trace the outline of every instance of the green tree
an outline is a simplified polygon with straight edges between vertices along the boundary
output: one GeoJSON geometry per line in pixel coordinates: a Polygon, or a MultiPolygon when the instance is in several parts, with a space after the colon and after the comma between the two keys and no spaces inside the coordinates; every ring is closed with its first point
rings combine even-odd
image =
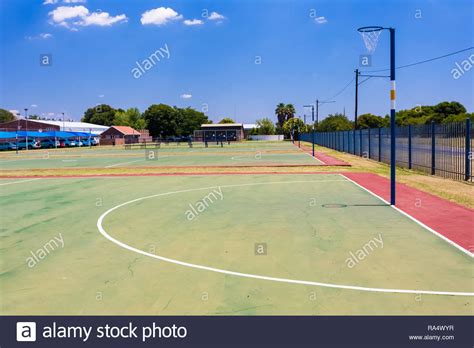
{"type": "Polygon", "coordinates": [[[292,118],[294,118],[296,112],[294,107],[293,104],[288,104],[285,106],[286,112],[286,121],[287,121],[292,118]]]}
{"type": "Polygon", "coordinates": [[[292,118],[294,118],[296,112],[294,107],[293,104],[289,104],[279,103],[275,109],[275,113],[277,116],[279,128],[281,128],[282,129],[285,122],[292,118]]]}
{"type": "Polygon", "coordinates": [[[396,121],[397,126],[417,125],[424,124],[430,124],[431,122],[440,123],[446,123],[445,119],[458,119],[454,116],[467,113],[465,108],[460,102],[441,102],[434,106],[417,106],[411,109],[401,110],[397,112],[396,121]]]}
{"type": "Polygon", "coordinates": [[[275,133],[275,127],[271,119],[267,118],[257,119],[256,122],[257,127],[256,130],[257,134],[262,135],[274,135],[275,133]]]}
{"type": "Polygon", "coordinates": [[[225,117],[218,122],[220,124],[231,124],[236,122],[230,118],[226,117],[225,117]]]}
{"type": "Polygon", "coordinates": [[[144,129],[146,126],[146,122],[143,116],[137,108],[130,108],[125,111],[121,110],[116,110],[113,121],[113,125],[124,126],[128,126],[138,130],[144,129]]]}
{"type": "Polygon", "coordinates": [[[466,109],[461,103],[453,101],[455,102],[442,102],[438,104],[433,107],[433,114],[429,121],[430,122],[434,121],[435,123],[439,123],[443,122],[443,120],[451,115],[457,115],[466,113],[466,109]]]}
{"type": "Polygon", "coordinates": [[[176,108],[178,116],[178,124],[177,135],[182,135],[186,136],[193,135],[194,131],[200,129],[202,124],[206,124],[211,123],[208,118],[205,114],[201,112],[188,107],[189,108],[182,109],[176,108]]]}
{"type": "Polygon", "coordinates": [[[84,122],[87,122],[100,125],[108,126],[112,126],[114,121],[116,110],[110,106],[106,104],[103,104],[93,107],[87,109],[83,116],[81,120],[84,122]]]}
{"type": "Polygon", "coordinates": [[[285,136],[289,137],[293,134],[294,138],[298,138],[300,134],[308,132],[308,126],[304,124],[304,123],[301,119],[297,118],[291,118],[285,122],[282,128],[285,135],[285,136]]]}
{"type": "Polygon", "coordinates": [[[374,128],[378,128],[387,127],[388,125],[386,119],[369,113],[365,114],[361,114],[357,119],[357,129],[374,128]]]}
{"type": "Polygon", "coordinates": [[[170,136],[177,135],[178,127],[178,110],[170,106],[163,104],[153,104],[144,112],[143,116],[147,123],[148,128],[151,136],[156,137],[166,137],[170,136]]]}
{"type": "Polygon", "coordinates": [[[284,103],[279,103],[276,108],[275,111],[276,116],[277,114],[278,124],[281,129],[282,128],[286,120],[286,107],[284,103]]]}
{"type": "Polygon", "coordinates": [[[0,123],[3,123],[11,121],[16,119],[16,118],[14,114],[7,110],[3,109],[0,108],[0,123]]]}
{"type": "Polygon", "coordinates": [[[353,130],[353,124],[346,116],[342,114],[337,113],[333,115],[329,115],[319,123],[320,124],[316,127],[317,131],[322,132],[336,131],[353,130]]]}
{"type": "Polygon", "coordinates": [[[443,119],[442,123],[446,123],[463,122],[468,118],[472,121],[474,121],[474,113],[459,113],[461,114],[454,115],[450,115],[447,117],[443,119]]]}

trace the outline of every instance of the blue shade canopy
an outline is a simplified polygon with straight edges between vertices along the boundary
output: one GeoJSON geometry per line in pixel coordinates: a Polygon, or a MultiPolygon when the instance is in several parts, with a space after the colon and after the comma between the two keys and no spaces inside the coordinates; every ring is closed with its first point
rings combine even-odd
{"type": "Polygon", "coordinates": [[[0,131],[0,139],[15,139],[17,136],[21,138],[29,137],[34,138],[69,138],[73,137],[77,138],[78,137],[82,138],[97,137],[97,135],[81,132],[52,131],[45,132],[33,131],[26,131],[10,132],[0,131]]]}

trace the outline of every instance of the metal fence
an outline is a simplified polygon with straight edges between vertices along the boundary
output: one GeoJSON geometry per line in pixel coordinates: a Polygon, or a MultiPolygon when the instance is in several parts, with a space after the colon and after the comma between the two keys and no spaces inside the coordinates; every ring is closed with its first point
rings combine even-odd
{"type": "MultiPolygon", "coordinates": [[[[474,131],[472,122],[468,118],[465,122],[442,124],[421,125],[401,127],[396,127],[396,164],[401,167],[419,170],[427,173],[457,180],[473,181],[473,156],[472,152],[473,147],[474,131]]],[[[390,164],[390,128],[373,128],[360,130],[329,132],[318,132],[314,133],[315,144],[333,149],[390,164]]],[[[301,140],[311,142],[313,138],[311,133],[301,134],[301,140]]]]}

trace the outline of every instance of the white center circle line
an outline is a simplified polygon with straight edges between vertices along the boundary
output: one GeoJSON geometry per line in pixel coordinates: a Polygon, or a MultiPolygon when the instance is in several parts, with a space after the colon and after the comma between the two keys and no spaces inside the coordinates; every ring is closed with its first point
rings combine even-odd
{"type": "Polygon", "coordinates": [[[135,248],[116,239],[109,235],[102,226],[105,218],[108,214],[126,205],[151,198],[166,196],[183,193],[212,189],[220,187],[224,188],[279,184],[310,183],[341,182],[349,182],[348,180],[337,180],[291,181],[239,184],[214,186],[167,192],[143,197],[127,201],[109,209],[100,216],[97,222],[97,227],[99,231],[105,238],[119,246],[130,251],[159,260],[187,267],[209,271],[217,273],[232,275],[246,278],[250,278],[277,282],[325,287],[330,288],[370,292],[413,294],[442,295],[457,296],[474,296],[474,292],[431,291],[427,290],[394,289],[384,288],[377,288],[328,283],[284,278],[274,277],[233,271],[196,264],[181,261],[157,255],[135,248]]]}

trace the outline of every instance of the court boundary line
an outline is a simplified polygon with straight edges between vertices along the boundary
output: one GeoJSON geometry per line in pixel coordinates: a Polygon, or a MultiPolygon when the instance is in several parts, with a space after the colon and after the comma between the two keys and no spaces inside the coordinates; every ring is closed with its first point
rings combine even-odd
{"type": "Polygon", "coordinates": [[[338,175],[342,176],[347,180],[351,182],[355,185],[361,188],[372,195],[388,205],[403,215],[416,223],[428,231],[447,242],[459,250],[466,254],[472,258],[474,258],[474,254],[464,248],[435,230],[417,219],[394,205],[390,205],[388,201],[366,188],[359,184],[353,180],[347,177],[344,174],[340,173],[338,175]]]}
{"type": "MultiPolygon", "coordinates": [[[[41,178],[32,178],[27,180],[23,180],[17,181],[4,183],[0,183],[0,186],[5,186],[9,185],[23,183],[38,180],[43,179],[41,178]]],[[[5,178],[0,178],[3,179],[7,179],[5,178]]],[[[12,178],[15,179],[19,179],[17,178],[12,178]]]]}
{"type": "MultiPolygon", "coordinates": [[[[116,239],[107,233],[102,225],[105,218],[108,214],[126,205],[151,198],[166,196],[183,193],[220,188],[238,187],[264,185],[283,183],[286,184],[300,183],[304,182],[321,183],[327,182],[328,180],[314,180],[312,181],[291,181],[241,184],[212,186],[208,187],[190,189],[166,192],[142,197],[127,201],[117,205],[109,209],[102,214],[97,221],[96,225],[99,231],[106,239],[119,246],[127,250],[166,262],[186,267],[210,271],[212,272],[237,276],[245,278],[250,278],[277,282],[297,284],[308,285],[331,288],[369,292],[390,293],[437,295],[460,296],[474,296],[474,292],[433,291],[425,290],[392,289],[388,288],[377,288],[318,282],[276,277],[264,276],[255,274],[232,271],[213,267],[190,263],[169,258],[154,254],[138,249],[116,239]]],[[[328,181],[346,182],[350,182],[350,180],[330,180],[328,181]]]]}

